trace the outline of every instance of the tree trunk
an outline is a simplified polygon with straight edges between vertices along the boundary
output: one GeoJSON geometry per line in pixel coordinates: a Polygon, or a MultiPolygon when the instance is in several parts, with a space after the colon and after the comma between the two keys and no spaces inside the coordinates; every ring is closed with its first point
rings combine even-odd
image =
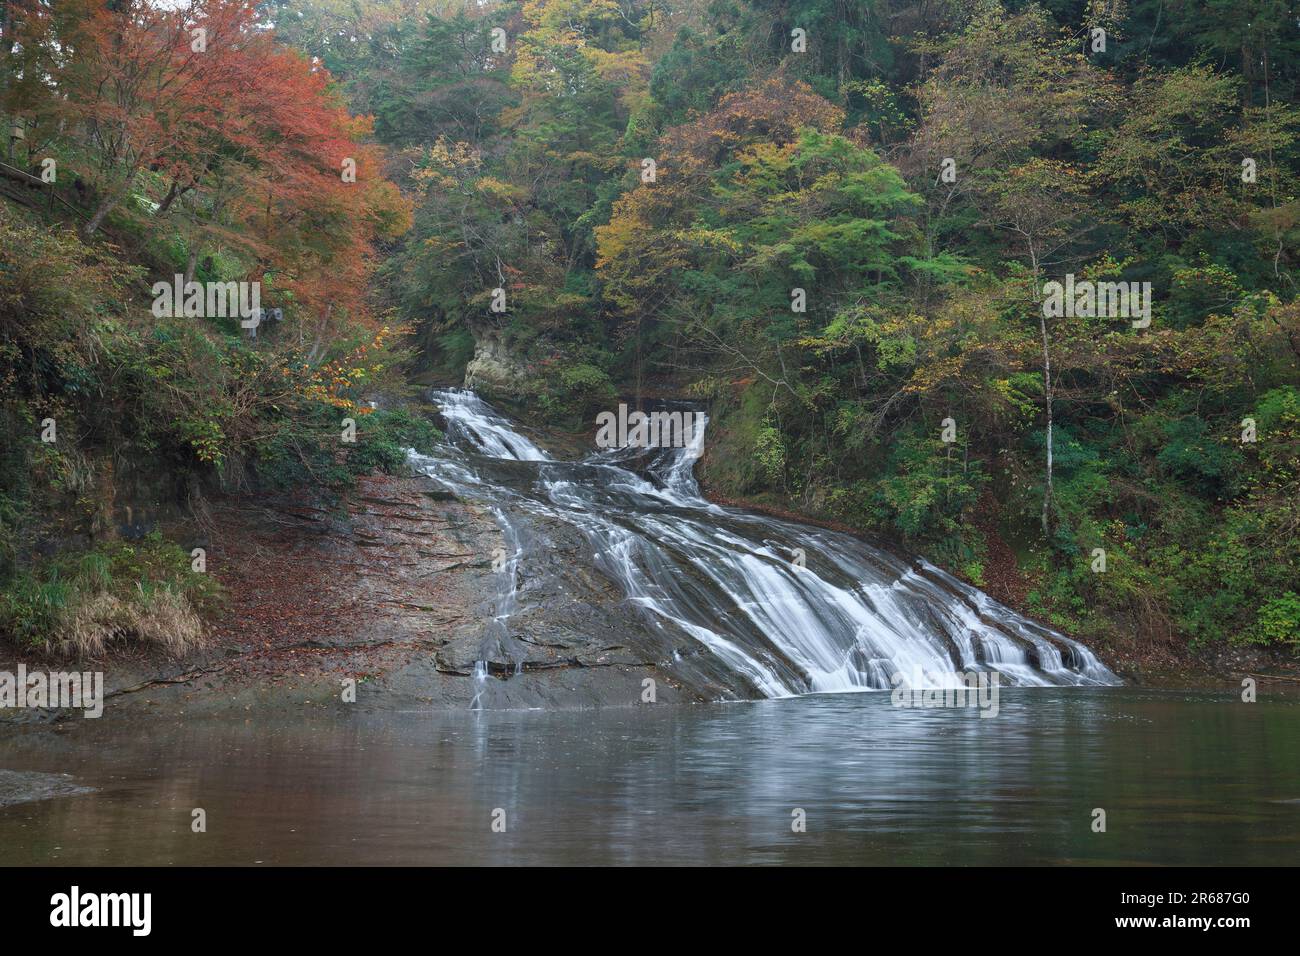
{"type": "Polygon", "coordinates": [[[642,333],[642,326],[643,318],[639,313],[636,322],[636,341],[635,406],[639,411],[642,407],[642,333]]]}
{"type": "Polygon", "coordinates": [[[108,190],[103,194],[98,206],[87,223],[83,226],[81,231],[84,239],[89,240],[97,231],[106,217],[120,202],[124,198],[130,194],[140,167],[138,163],[129,168],[128,173],[119,190],[108,190]]]}
{"type": "Polygon", "coordinates": [[[1042,337],[1045,393],[1046,427],[1046,468],[1042,518],[1042,525],[1045,536],[1050,534],[1050,509],[1054,494],[1053,483],[1053,388],[1051,370],[1049,340],[1046,315],[1040,311],[1040,328],[1042,337]]]}
{"type": "Polygon", "coordinates": [[[100,227],[108,214],[117,204],[118,200],[111,196],[106,196],[101,201],[90,218],[81,229],[83,239],[90,240],[100,227]]]}
{"type": "Polygon", "coordinates": [[[165,197],[159,205],[155,215],[162,216],[166,214],[172,204],[179,194],[178,183],[173,181],[165,197]]]}

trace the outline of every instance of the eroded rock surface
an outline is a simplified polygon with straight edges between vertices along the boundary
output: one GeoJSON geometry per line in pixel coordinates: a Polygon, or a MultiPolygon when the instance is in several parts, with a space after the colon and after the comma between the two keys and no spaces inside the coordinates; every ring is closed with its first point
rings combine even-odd
{"type": "MultiPolygon", "coordinates": [[[[669,672],[676,660],[694,653],[652,632],[611,582],[589,568],[586,542],[573,527],[554,521],[546,547],[531,549],[515,570],[518,592],[502,638],[488,635],[489,624],[502,618],[503,572],[493,569],[493,558],[504,546],[501,528],[483,505],[459,500],[424,476],[363,478],[355,492],[332,508],[302,497],[232,496],[211,503],[208,568],[224,588],[223,609],[211,626],[206,650],[180,661],[126,655],[79,666],[105,670],[106,715],[143,712],[188,714],[284,711],[298,708],[427,709],[629,706],[641,704],[645,678],[654,678],[656,701],[702,700],[717,695],[704,678],[687,688],[669,672]],[[355,682],[355,702],[343,700],[348,682],[355,682]]],[[[81,719],[79,715],[18,713],[10,719],[81,719]]]]}

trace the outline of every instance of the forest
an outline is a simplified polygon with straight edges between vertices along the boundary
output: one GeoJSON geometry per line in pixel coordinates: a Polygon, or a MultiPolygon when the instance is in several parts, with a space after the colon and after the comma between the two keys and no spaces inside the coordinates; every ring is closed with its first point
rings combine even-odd
{"type": "Polygon", "coordinates": [[[115,640],[199,641],[212,594],[183,542],[124,534],[113,502],[123,488],[162,481],[182,508],[201,509],[205,495],[307,485],[337,491],[373,468],[393,470],[438,433],[418,408],[418,385],[465,383],[540,427],[585,433],[621,401],[692,399],[712,421],[698,476],[715,499],[792,513],[891,541],[1109,655],[1188,657],[1248,644],[1285,657],[1300,651],[1300,308],[1297,302],[1300,16],[1291,0],[483,0],[188,0],[0,0],[0,106],[6,137],[0,200],[0,635],[49,652],[96,652],[115,640]],[[156,315],[149,290],[174,276],[204,282],[256,282],[276,321],[156,315]],[[342,420],[353,421],[358,440],[339,446],[342,420]]]}

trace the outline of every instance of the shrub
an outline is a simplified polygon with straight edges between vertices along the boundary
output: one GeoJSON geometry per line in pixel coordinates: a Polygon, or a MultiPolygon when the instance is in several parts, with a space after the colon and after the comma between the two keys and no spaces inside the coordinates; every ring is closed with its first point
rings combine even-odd
{"type": "Polygon", "coordinates": [[[200,615],[217,600],[217,585],[209,576],[192,571],[189,554],[155,532],[140,542],[107,544],[83,554],[65,554],[20,572],[7,582],[0,597],[0,627],[24,647],[58,655],[79,658],[100,656],[111,645],[134,643],[178,656],[203,645],[204,636],[200,615]]]}
{"type": "Polygon", "coordinates": [[[551,359],[543,363],[543,375],[535,384],[540,409],[546,420],[570,427],[583,427],[591,424],[598,412],[610,409],[617,401],[617,393],[607,373],[590,362],[551,359]]]}
{"type": "Polygon", "coordinates": [[[785,473],[787,453],[781,433],[769,424],[765,424],[758,429],[753,450],[753,455],[767,482],[773,486],[779,486],[782,482],[785,473]]]}
{"type": "Polygon", "coordinates": [[[1280,644],[1288,645],[1294,648],[1300,648],[1300,596],[1293,592],[1287,592],[1281,596],[1271,599],[1260,607],[1255,625],[1241,635],[1237,642],[1271,645],[1280,644]]]}
{"type": "Polygon", "coordinates": [[[302,415],[285,421],[273,436],[258,446],[255,469],[260,479],[273,488],[282,489],[305,484],[314,484],[329,488],[351,487],[357,477],[378,470],[390,473],[398,471],[406,460],[408,447],[427,452],[443,437],[430,420],[406,409],[376,410],[366,415],[346,415],[331,406],[318,404],[302,415]],[[343,417],[353,417],[356,424],[356,443],[340,442],[343,417]]]}
{"type": "Polygon", "coordinates": [[[876,484],[875,504],[878,515],[885,526],[907,538],[915,538],[930,535],[945,536],[958,530],[961,512],[974,503],[986,478],[977,462],[963,463],[960,447],[944,446],[932,438],[908,437],[899,441],[891,452],[888,471],[876,484]]]}

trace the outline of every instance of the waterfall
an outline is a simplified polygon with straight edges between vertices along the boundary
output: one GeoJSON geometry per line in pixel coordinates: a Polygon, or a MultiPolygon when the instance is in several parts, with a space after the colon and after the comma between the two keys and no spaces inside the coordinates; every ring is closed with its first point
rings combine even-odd
{"type": "Polygon", "coordinates": [[[589,543],[592,566],[619,588],[630,607],[659,627],[687,635],[735,677],[736,697],[782,697],[810,693],[891,689],[897,679],[911,685],[954,687],[963,672],[997,672],[1002,683],[1026,686],[1115,684],[1120,681],[1085,646],[1022,616],[921,559],[907,559],[843,533],[713,504],[703,498],[692,474],[708,422],[701,412],[692,441],[684,448],[620,448],[597,451],[578,461],[559,461],[548,454],[471,391],[447,390],[432,394],[449,428],[448,443],[431,456],[411,454],[412,465],[464,498],[487,503],[500,524],[512,554],[497,613],[484,641],[508,649],[507,617],[516,610],[515,565],[525,548],[546,546],[537,533],[524,531],[535,517],[560,520],[579,529],[589,543]]]}
{"type": "Polygon", "coordinates": [[[488,666],[486,660],[479,660],[475,665],[472,677],[475,693],[470,705],[470,709],[476,711],[483,709],[482,698],[488,680],[488,666]]]}

